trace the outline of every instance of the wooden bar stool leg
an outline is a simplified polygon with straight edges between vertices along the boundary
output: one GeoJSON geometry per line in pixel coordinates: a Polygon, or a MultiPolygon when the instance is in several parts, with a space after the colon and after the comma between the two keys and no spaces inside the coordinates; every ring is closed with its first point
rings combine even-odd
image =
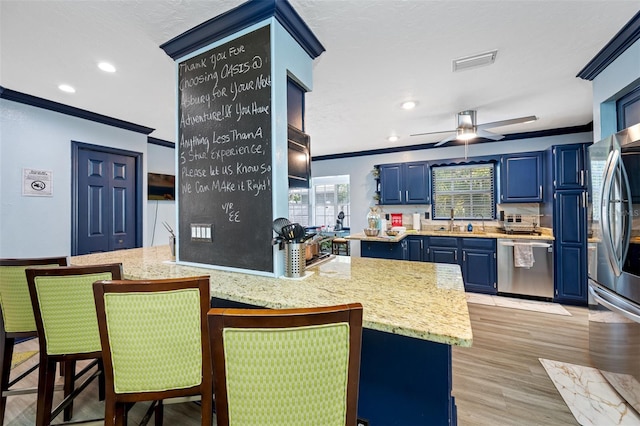
{"type": "Polygon", "coordinates": [[[39,367],[38,400],[37,399],[36,426],[48,426],[51,422],[51,416],[53,401],[53,395],[55,382],[56,362],[48,359],[41,357],[39,367]]]}
{"type": "Polygon", "coordinates": [[[3,335],[0,340],[1,349],[0,347],[0,354],[2,354],[2,359],[0,362],[0,369],[1,367],[0,376],[1,385],[0,392],[0,425],[4,424],[4,417],[7,397],[3,394],[5,390],[8,390],[8,385],[10,378],[11,363],[15,339],[13,338],[7,338],[3,331],[1,332],[3,335]]]}

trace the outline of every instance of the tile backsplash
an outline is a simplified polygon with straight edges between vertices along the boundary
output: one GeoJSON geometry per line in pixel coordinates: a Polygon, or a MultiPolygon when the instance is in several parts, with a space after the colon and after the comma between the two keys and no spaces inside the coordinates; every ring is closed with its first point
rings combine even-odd
{"type": "MultiPolygon", "coordinates": [[[[393,206],[385,205],[377,206],[382,219],[387,214],[398,213],[402,214],[403,224],[407,229],[413,229],[413,213],[420,213],[422,226],[438,226],[444,224],[446,220],[431,220],[431,205],[414,205],[410,206],[404,205],[393,206]]],[[[498,204],[496,207],[496,219],[484,219],[484,226],[498,227],[500,223],[498,219],[502,210],[506,216],[520,214],[525,221],[530,222],[535,221],[539,226],[540,222],[540,205],[537,203],[520,203],[516,204],[498,204]]],[[[458,226],[465,226],[470,222],[474,227],[481,226],[483,221],[480,218],[471,220],[467,219],[455,219],[454,223],[458,226]]],[[[391,219],[389,216],[388,226],[391,226],[391,219]]]]}

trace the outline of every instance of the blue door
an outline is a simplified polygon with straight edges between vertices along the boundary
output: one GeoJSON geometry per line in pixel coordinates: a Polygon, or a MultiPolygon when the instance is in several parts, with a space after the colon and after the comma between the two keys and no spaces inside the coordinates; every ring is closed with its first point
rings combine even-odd
{"type": "Polygon", "coordinates": [[[140,154],[74,143],[74,187],[76,191],[74,198],[74,209],[75,213],[73,231],[72,254],[76,255],[132,248],[141,246],[141,204],[140,187],[140,154]]]}

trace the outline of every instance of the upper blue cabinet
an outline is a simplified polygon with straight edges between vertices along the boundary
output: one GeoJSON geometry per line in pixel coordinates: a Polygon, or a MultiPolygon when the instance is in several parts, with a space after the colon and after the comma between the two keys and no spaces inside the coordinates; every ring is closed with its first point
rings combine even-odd
{"type": "Polygon", "coordinates": [[[553,183],[555,189],[577,189],[586,187],[588,179],[586,167],[586,148],[584,144],[573,144],[569,145],[564,145],[554,146],[552,151],[553,155],[554,179],[553,183]]]}
{"type": "Polygon", "coordinates": [[[543,202],[543,152],[532,152],[530,153],[521,153],[505,155],[501,157],[501,180],[500,203],[518,203],[543,202]]]}
{"type": "Polygon", "coordinates": [[[392,205],[405,204],[430,204],[430,176],[428,162],[412,162],[410,163],[400,163],[379,165],[380,179],[380,204],[392,205]]]}

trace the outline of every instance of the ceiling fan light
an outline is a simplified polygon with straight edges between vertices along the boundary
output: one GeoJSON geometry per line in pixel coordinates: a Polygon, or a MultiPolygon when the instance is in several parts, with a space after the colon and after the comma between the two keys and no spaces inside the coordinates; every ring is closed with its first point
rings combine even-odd
{"type": "Polygon", "coordinates": [[[457,134],[456,139],[461,140],[467,141],[473,139],[477,137],[476,129],[475,127],[471,128],[459,127],[456,131],[457,134]]]}

